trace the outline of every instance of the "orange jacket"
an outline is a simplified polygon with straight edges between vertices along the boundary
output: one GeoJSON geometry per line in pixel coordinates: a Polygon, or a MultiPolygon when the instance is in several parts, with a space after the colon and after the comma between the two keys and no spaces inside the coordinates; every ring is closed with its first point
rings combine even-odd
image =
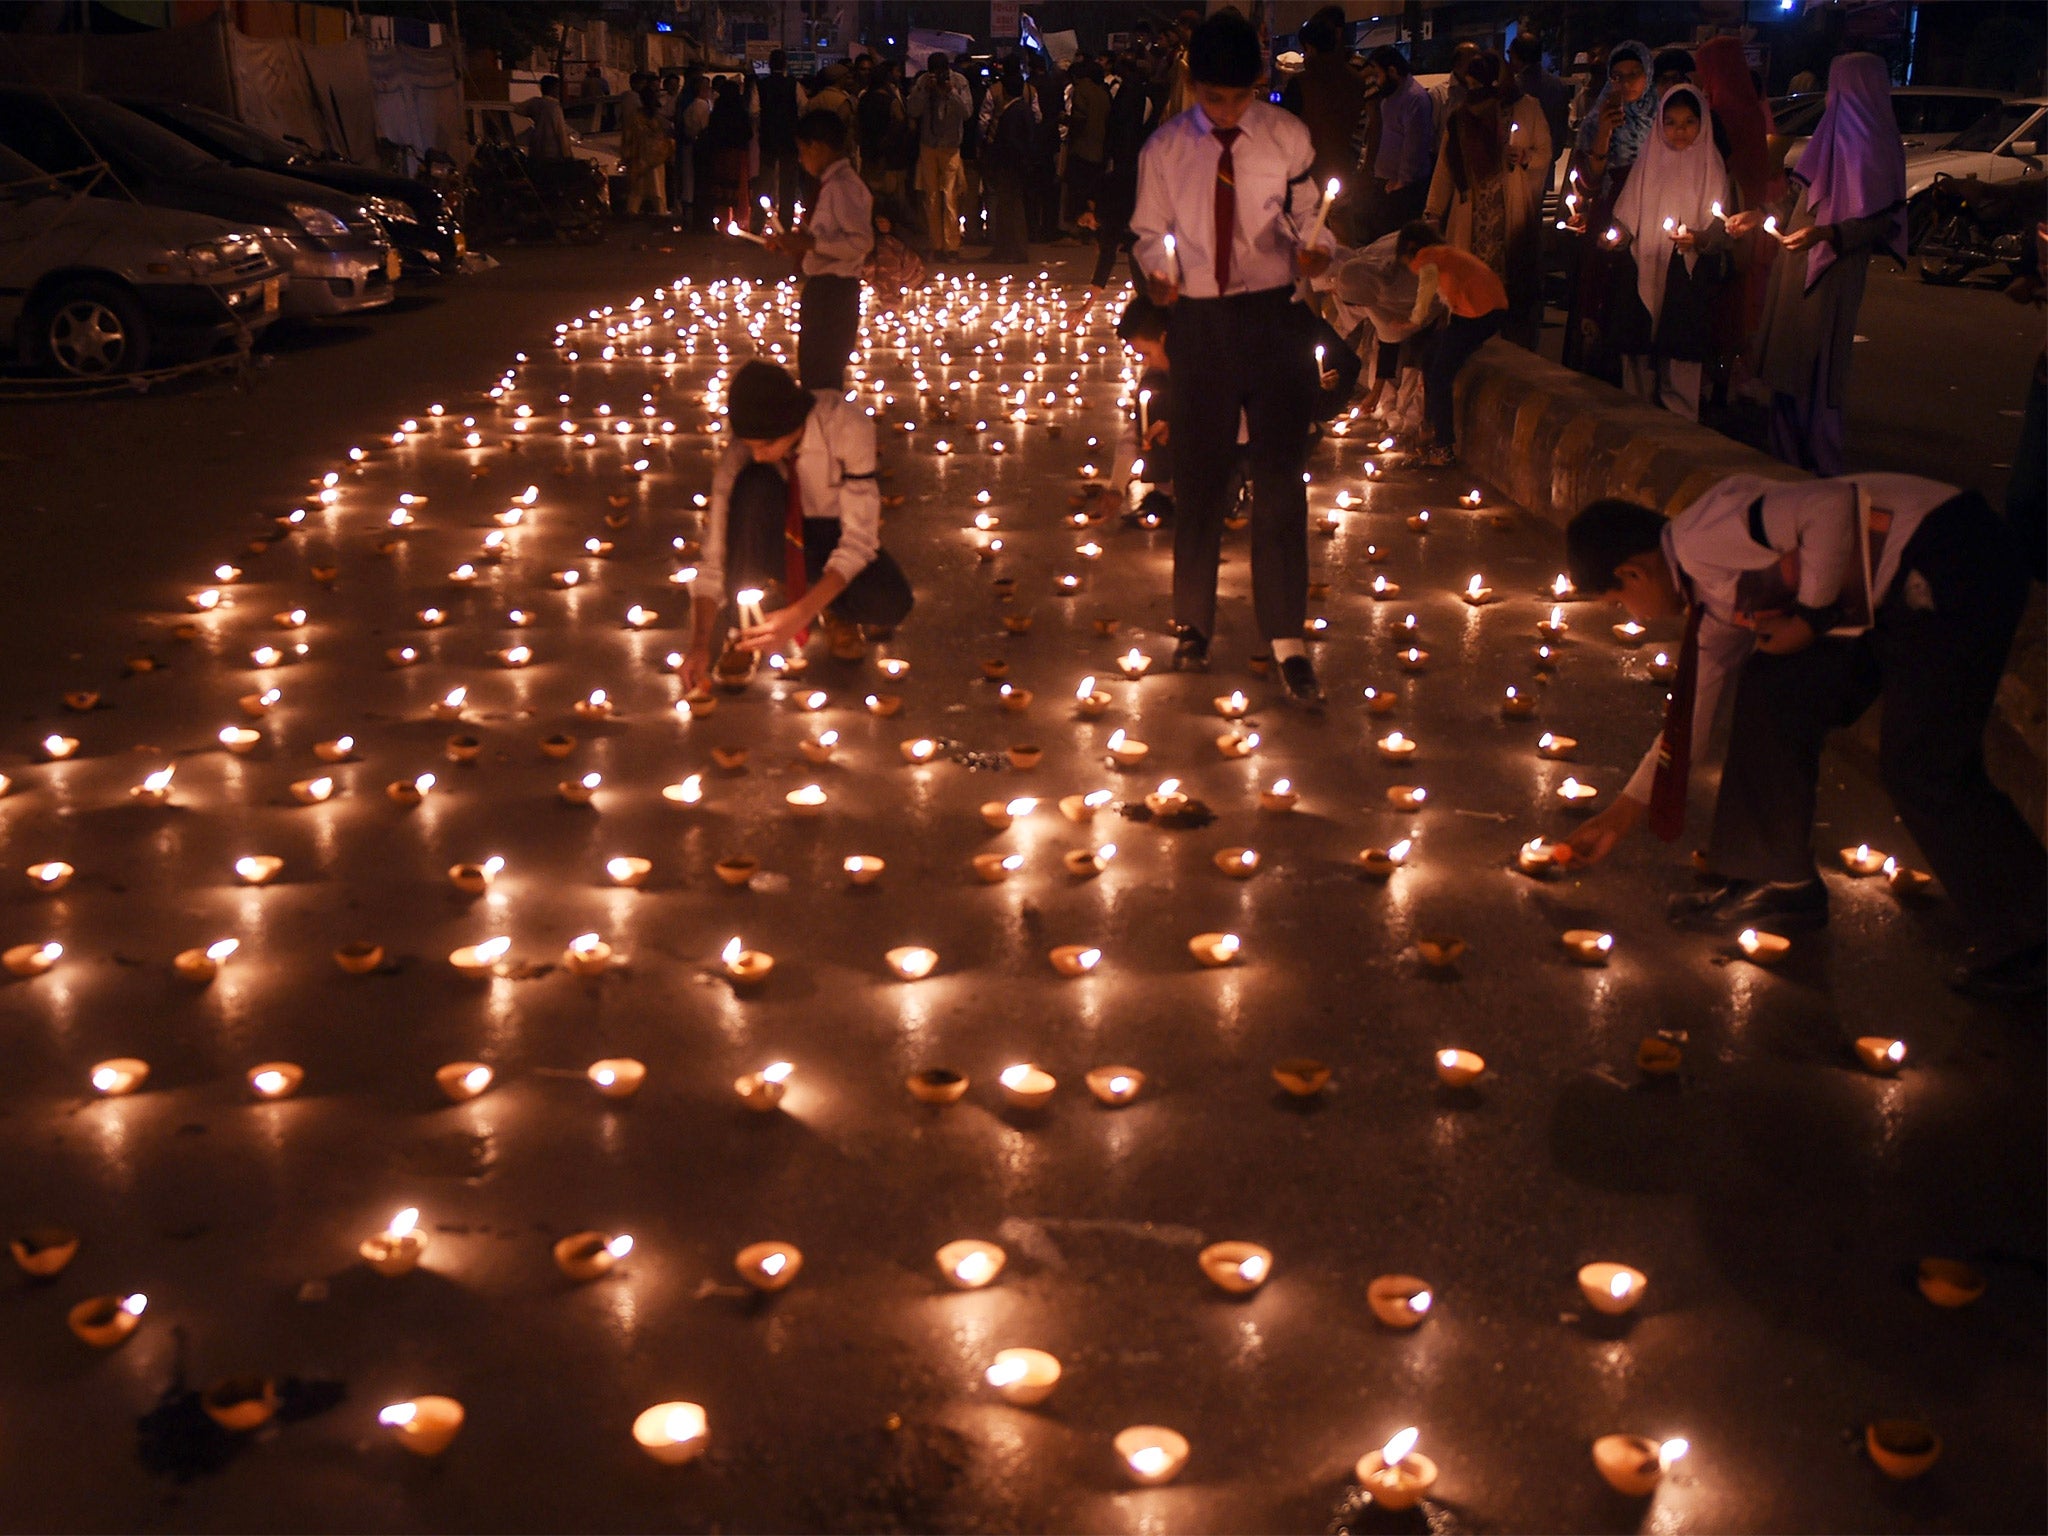
{"type": "Polygon", "coordinates": [[[1508,307],[1508,298],[1502,281],[1487,264],[1465,251],[1446,244],[1438,244],[1422,248],[1409,261],[1410,268],[1420,273],[1425,266],[1434,265],[1438,271],[1437,294],[1455,316],[1475,319],[1508,307]]]}

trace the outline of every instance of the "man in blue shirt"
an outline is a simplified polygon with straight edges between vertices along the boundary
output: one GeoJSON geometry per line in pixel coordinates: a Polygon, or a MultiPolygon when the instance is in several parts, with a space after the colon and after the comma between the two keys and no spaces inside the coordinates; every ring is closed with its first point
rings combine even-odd
{"type": "Polygon", "coordinates": [[[1379,230],[1382,234],[1422,217],[1435,162],[1437,140],[1434,104],[1428,92],[1413,79],[1408,60],[1392,45],[1383,45],[1372,54],[1371,61],[1381,74],[1381,142],[1373,173],[1384,183],[1379,230]]]}

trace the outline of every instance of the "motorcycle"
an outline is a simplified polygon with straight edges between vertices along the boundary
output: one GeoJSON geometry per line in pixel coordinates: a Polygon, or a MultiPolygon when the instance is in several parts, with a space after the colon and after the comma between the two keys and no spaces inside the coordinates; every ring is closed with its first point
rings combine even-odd
{"type": "Polygon", "coordinates": [[[603,174],[593,163],[580,159],[537,162],[513,145],[486,140],[477,145],[468,169],[463,215],[480,245],[502,240],[562,240],[572,243],[594,243],[603,239],[608,202],[603,174]]]}
{"type": "Polygon", "coordinates": [[[1931,211],[1926,236],[1917,249],[1921,281],[1946,286],[1958,284],[1975,271],[1998,262],[2017,269],[2036,225],[2048,210],[2048,188],[2041,179],[1992,182],[1938,174],[1927,194],[1931,211]]]}

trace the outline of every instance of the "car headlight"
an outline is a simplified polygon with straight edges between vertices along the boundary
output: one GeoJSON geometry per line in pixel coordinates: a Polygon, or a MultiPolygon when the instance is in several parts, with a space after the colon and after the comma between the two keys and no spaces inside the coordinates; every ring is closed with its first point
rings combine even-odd
{"type": "Polygon", "coordinates": [[[186,263],[194,275],[203,276],[216,270],[231,259],[225,247],[225,242],[213,241],[193,244],[186,247],[183,254],[186,263]]]}
{"type": "Polygon", "coordinates": [[[415,224],[419,222],[417,213],[411,206],[401,199],[373,195],[367,199],[369,208],[379,217],[389,222],[415,224]]]}
{"type": "Polygon", "coordinates": [[[332,212],[312,204],[293,201],[285,203],[287,209],[306,233],[318,237],[344,237],[348,231],[346,223],[332,212]]]}

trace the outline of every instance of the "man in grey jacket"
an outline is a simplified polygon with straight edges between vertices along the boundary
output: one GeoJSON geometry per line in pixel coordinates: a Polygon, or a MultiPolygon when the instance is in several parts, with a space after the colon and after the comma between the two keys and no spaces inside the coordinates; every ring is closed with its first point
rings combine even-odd
{"type": "Polygon", "coordinates": [[[963,181],[960,141],[973,107],[966,78],[951,69],[947,54],[935,51],[930,57],[927,70],[915,83],[906,102],[906,112],[919,126],[918,178],[925,195],[927,222],[935,261],[957,256],[961,247],[960,201],[963,181]]]}

